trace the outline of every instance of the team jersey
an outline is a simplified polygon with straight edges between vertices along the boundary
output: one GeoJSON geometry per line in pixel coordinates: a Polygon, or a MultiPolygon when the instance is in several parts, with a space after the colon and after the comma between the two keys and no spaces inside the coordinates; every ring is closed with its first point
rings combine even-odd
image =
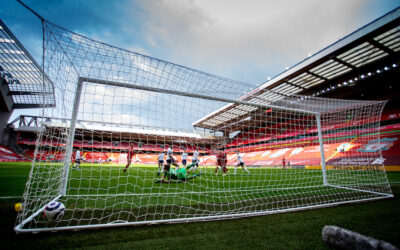
{"type": "Polygon", "coordinates": [[[219,152],[217,155],[217,159],[221,160],[226,159],[226,153],[224,152],[219,152]]]}
{"type": "Polygon", "coordinates": [[[188,155],[186,152],[182,154],[182,160],[186,160],[188,155]]]}
{"type": "Polygon", "coordinates": [[[164,153],[160,153],[158,157],[159,161],[163,161],[164,159],[164,153]]]}
{"type": "Polygon", "coordinates": [[[194,152],[193,160],[198,160],[199,154],[197,150],[194,152]]]}
{"type": "Polygon", "coordinates": [[[169,147],[167,151],[167,160],[170,160],[172,158],[173,152],[171,147],[169,147]]]}
{"type": "Polygon", "coordinates": [[[135,153],[134,150],[131,146],[128,152],[128,156],[132,156],[136,154],[135,153]]]}
{"type": "Polygon", "coordinates": [[[236,159],[240,162],[238,163],[243,163],[244,162],[241,155],[238,153],[237,156],[238,158],[236,159]]]}
{"type": "Polygon", "coordinates": [[[75,159],[77,159],[75,160],[80,159],[80,152],[78,149],[76,152],[75,159]]]}

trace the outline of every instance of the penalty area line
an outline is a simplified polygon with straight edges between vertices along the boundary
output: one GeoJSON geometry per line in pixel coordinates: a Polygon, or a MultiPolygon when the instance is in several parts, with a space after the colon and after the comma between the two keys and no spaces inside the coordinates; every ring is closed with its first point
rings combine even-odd
{"type": "Polygon", "coordinates": [[[21,196],[0,196],[0,199],[11,199],[22,198],[22,194],[21,196]]]}

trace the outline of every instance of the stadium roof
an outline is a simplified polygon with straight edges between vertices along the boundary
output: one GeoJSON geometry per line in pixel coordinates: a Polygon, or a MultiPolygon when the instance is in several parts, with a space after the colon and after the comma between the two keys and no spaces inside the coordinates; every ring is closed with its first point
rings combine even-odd
{"type": "MultiPolygon", "coordinates": [[[[399,66],[400,36],[400,8],[397,8],[320,51],[297,64],[243,96],[238,100],[267,105],[274,105],[281,102],[291,95],[297,95],[322,96],[333,89],[344,88],[350,85],[355,81],[359,81],[390,69],[399,66]]],[[[250,114],[256,112],[256,107],[230,103],[193,123],[193,126],[216,130],[224,130],[230,132],[238,130],[246,124],[251,124],[250,114]]]]}
{"type": "MultiPolygon", "coordinates": [[[[174,141],[184,143],[184,142],[199,143],[214,141],[218,142],[222,140],[222,137],[205,133],[208,131],[180,130],[169,128],[165,128],[146,126],[139,126],[130,124],[92,121],[82,120],[77,120],[76,128],[76,132],[88,135],[99,134],[103,137],[113,137],[134,139],[159,140],[161,138],[167,143],[174,141]]],[[[63,130],[70,127],[70,119],[50,117],[45,117],[25,115],[21,115],[9,123],[7,127],[13,128],[14,132],[34,132],[43,131],[44,128],[51,128],[57,130],[63,130]]]]}
{"type": "Polygon", "coordinates": [[[54,86],[50,79],[44,74],[42,69],[29,53],[8,28],[0,18],[0,67],[1,79],[7,82],[2,88],[3,97],[10,99],[10,103],[12,109],[24,108],[55,107],[54,86]]]}

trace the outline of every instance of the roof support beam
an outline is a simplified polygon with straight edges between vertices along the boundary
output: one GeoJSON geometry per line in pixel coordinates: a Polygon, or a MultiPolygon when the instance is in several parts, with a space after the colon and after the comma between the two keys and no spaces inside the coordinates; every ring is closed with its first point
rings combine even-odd
{"type": "Polygon", "coordinates": [[[353,70],[357,68],[356,67],[336,57],[333,57],[332,60],[333,60],[350,68],[353,70]]]}
{"type": "Polygon", "coordinates": [[[38,108],[52,108],[57,106],[54,104],[14,104],[13,107],[15,109],[21,109],[38,108]]]}
{"type": "Polygon", "coordinates": [[[304,90],[306,89],[302,87],[292,83],[288,81],[283,82],[285,83],[292,86],[303,89],[304,90]]]}
{"type": "Polygon", "coordinates": [[[10,96],[15,95],[52,95],[55,93],[51,92],[47,92],[33,91],[9,91],[8,95],[10,96]]]}
{"type": "Polygon", "coordinates": [[[324,77],[314,73],[310,71],[307,71],[305,72],[317,78],[321,79],[325,81],[328,80],[328,79],[324,77]]]}
{"type": "Polygon", "coordinates": [[[394,51],[378,42],[372,39],[368,39],[367,42],[371,44],[381,50],[391,55],[395,52],[394,51]]]}

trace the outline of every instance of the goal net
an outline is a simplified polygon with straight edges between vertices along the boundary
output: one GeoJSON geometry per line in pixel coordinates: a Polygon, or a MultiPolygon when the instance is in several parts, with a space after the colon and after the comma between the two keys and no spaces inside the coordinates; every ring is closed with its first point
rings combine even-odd
{"type": "Polygon", "coordinates": [[[392,197],[380,151],[369,150],[368,145],[379,139],[380,118],[385,101],[362,101],[329,99],[259,90],[256,86],[235,81],[108,45],[66,30],[48,22],[44,22],[44,70],[55,86],[56,108],[43,109],[43,131],[38,133],[32,166],[22,201],[23,210],[18,213],[15,231],[23,232],[76,229],[143,224],[217,220],[284,212],[392,197]],[[65,215],[58,221],[50,222],[43,217],[43,209],[53,201],[63,202],[65,215]]]}

